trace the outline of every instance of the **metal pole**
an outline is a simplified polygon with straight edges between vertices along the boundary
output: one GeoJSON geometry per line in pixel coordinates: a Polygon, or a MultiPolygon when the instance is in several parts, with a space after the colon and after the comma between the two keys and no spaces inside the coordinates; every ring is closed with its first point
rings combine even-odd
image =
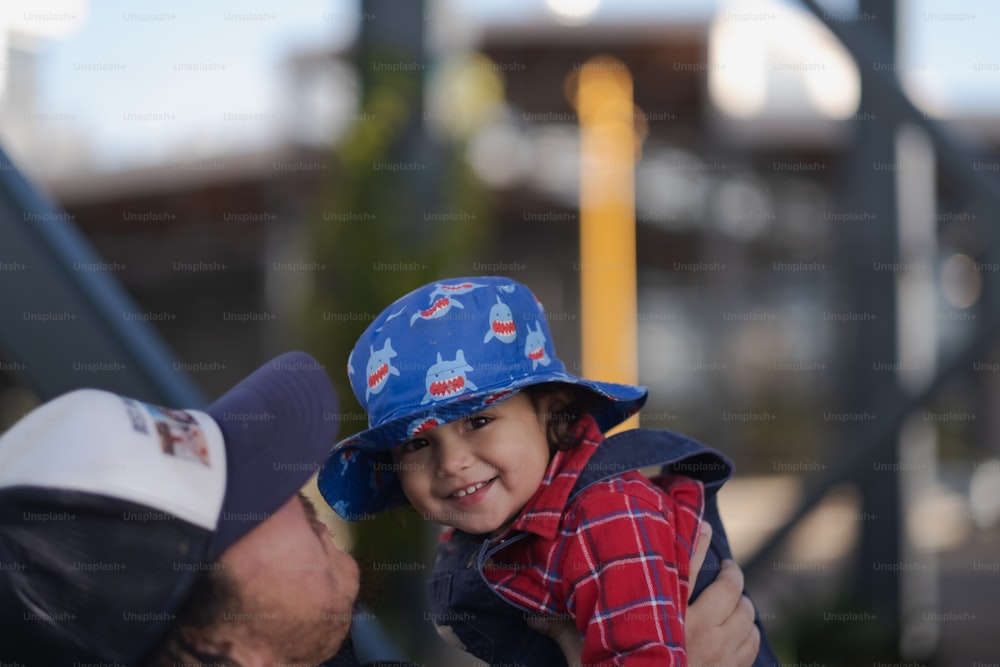
{"type": "MultiPolygon", "coordinates": [[[[577,103],[581,140],[580,219],[580,262],[583,375],[601,380],[630,384],[637,382],[637,320],[634,187],[635,140],[631,75],[624,63],[611,57],[599,56],[588,61],[581,67],[578,80],[577,103]]],[[[632,418],[623,428],[637,427],[637,418],[632,418]]]]}

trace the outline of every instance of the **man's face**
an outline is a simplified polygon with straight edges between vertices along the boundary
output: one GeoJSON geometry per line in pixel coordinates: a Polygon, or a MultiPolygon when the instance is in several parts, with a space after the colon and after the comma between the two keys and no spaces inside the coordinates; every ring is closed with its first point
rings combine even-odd
{"type": "Polygon", "coordinates": [[[335,545],[325,524],[318,518],[311,502],[302,494],[290,500],[266,520],[228,549],[219,560],[234,584],[240,600],[239,611],[224,612],[222,624],[233,623],[232,632],[226,632],[240,646],[279,663],[316,664],[335,654],[347,635],[359,586],[359,571],[355,560],[335,545]]]}

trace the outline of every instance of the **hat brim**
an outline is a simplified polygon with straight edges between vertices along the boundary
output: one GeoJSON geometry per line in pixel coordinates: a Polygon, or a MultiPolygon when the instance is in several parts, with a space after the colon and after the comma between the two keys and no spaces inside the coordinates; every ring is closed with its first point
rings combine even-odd
{"type": "Polygon", "coordinates": [[[336,436],[338,425],[338,406],[334,388],[325,370],[314,358],[303,352],[290,352],[273,359],[252,373],[204,409],[220,427],[226,444],[227,484],[221,512],[210,555],[215,558],[294,496],[318,470],[336,436]]]}
{"type": "Polygon", "coordinates": [[[505,384],[501,387],[488,388],[442,403],[430,404],[424,409],[391,419],[340,441],[333,447],[318,477],[318,489],[340,518],[351,521],[369,518],[392,507],[402,498],[395,467],[388,456],[389,451],[418,432],[436,427],[482,411],[507,399],[525,387],[548,382],[559,382],[583,387],[593,392],[598,399],[592,413],[602,431],[607,431],[637,412],[644,404],[648,396],[647,387],[587,380],[561,371],[533,374],[505,384]]]}

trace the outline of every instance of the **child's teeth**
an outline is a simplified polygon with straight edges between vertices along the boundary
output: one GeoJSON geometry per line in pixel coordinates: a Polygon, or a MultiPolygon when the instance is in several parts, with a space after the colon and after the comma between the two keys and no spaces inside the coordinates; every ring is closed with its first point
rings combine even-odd
{"type": "Polygon", "coordinates": [[[486,482],[482,482],[474,485],[462,490],[457,491],[454,495],[457,497],[463,497],[476,491],[485,486],[486,482]]]}

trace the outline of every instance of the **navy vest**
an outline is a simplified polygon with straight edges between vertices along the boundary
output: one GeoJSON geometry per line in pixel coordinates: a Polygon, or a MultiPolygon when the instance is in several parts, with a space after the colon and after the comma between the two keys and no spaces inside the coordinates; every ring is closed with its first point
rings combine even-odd
{"type": "MultiPolygon", "coordinates": [[[[554,641],[528,628],[526,624],[529,619],[541,616],[534,610],[511,603],[494,591],[483,575],[483,569],[497,553],[518,541],[530,537],[531,533],[515,532],[496,542],[455,530],[450,541],[439,545],[430,581],[432,618],[437,626],[449,626],[468,652],[491,664],[549,667],[566,665],[564,656],[554,641]]],[[[694,585],[691,600],[695,599],[718,574],[722,561],[732,556],[717,508],[717,491],[732,475],[733,465],[727,457],[684,435],[667,430],[632,429],[611,436],[598,446],[573,487],[568,504],[589,486],[628,471],[660,465],[664,474],[674,474],[699,479],[705,486],[704,519],[712,525],[713,535],[710,547],[694,585]]],[[[780,664],[771,650],[759,618],[756,622],[761,631],[761,647],[753,667],[774,667],[780,664]]]]}

